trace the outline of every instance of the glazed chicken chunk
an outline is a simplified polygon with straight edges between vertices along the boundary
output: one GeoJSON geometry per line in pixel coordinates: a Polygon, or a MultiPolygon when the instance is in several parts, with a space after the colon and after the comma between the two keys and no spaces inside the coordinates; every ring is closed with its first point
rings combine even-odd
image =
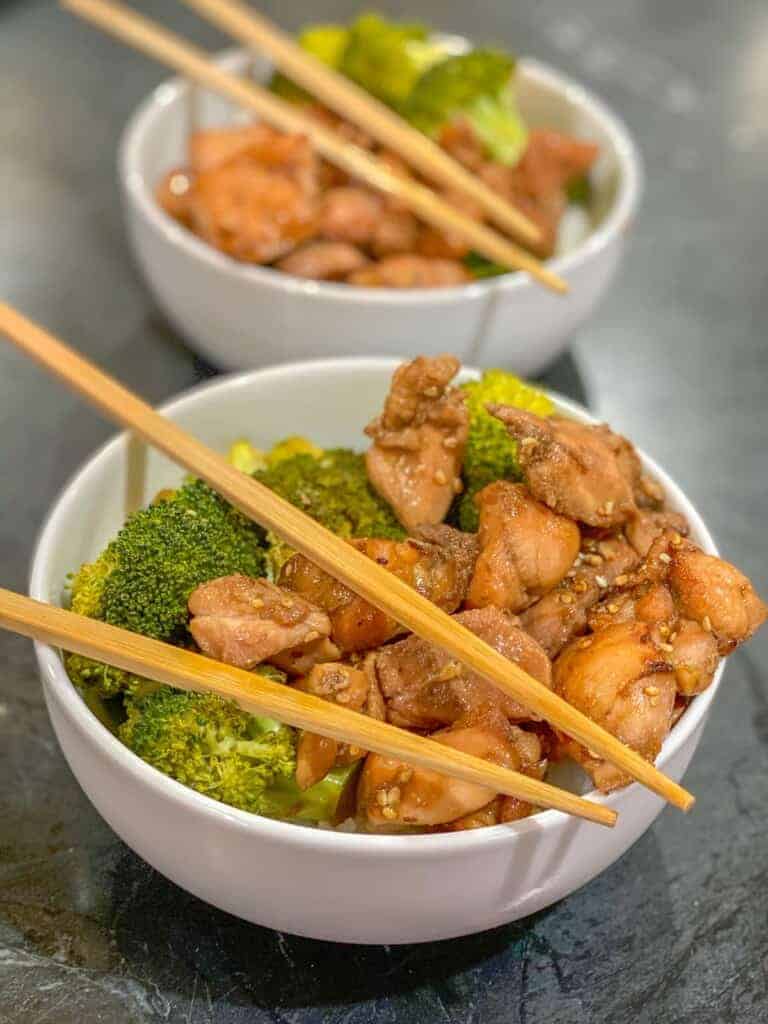
{"type": "MultiPolygon", "coordinates": [[[[496,794],[488,788],[452,778],[431,770],[411,767],[385,755],[371,754],[366,758],[358,788],[358,813],[369,827],[389,828],[442,825],[477,811],[495,798],[496,794]]],[[[515,739],[523,730],[511,728],[508,733],[484,722],[439,731],[431,737],[435,741],[516,771],[521,769],[523,761],[515,739]]]]}
{"type": "MultiPolygon", "coordinates": [[[[477,674],[468,670],[441,649],[415,635],[382,649],[375,656],[376,677],[386,706],[387,718],[392,724],[429,731],[458,721],[468,716],[493,709],[503,719],[514,721],[530,720],[536,716],[514,699],[477,674]]],[[[458,613],[455,619],[546,686],[550,686],[551,665],[548,658],[540,646],[517,625],[517,620],[499,608],[490,607],[458,613]]]]}
{"type": "Polygon", "coordinates": [[[331,626],[328,616],[320,609],[301,598],[264,579],[255,579],[242,575],[232,575],[207,582],[198,586],[189,598],[189,609],[192,616],[189,627],[194,640],[204,653],[215,659],[240,668],[249,669],[281,652],[328,636],[331,626]]]}
{"type": "Polygon", "coordinates": [[[456,357],[444,355],[432,358],[420,357],[399,367],[395,372],[383,413],[365,429],[374,442],[366,454],[367,472],[372,485],[391,506],[406,529],[413,532],[418,526],[442,523],[455,495],[461,488],[460,473],[468,432],[468,416],[462,391],[449,385],[460,367],[456,357]]]}
{"type": "Polygon", "coordinates": [[[608,528],[623,524],[636,510],[634,495],[635,478],[639,464],[629,441],[613,433],[606,425],[593,426],[556,416],[541,418],[532,413],[507,406],[493,405],[488,410],[507,427],[510,435],[519,442],[519,458],[527,484],[533,496],[561,515],[595,527],[608,528]]]}
{"type": "MultiPolygon", "coordinates": [[[[626,622],[610,626],[591,636],[575,640],[560,654],[553,666],[553,688],[571,704],[651,762],[655,759],[671,726],[676,687],[671,665],[653,640],[651,628],[643,622],[626,622]]],[[[631,780],[623,772],[571,741],[567,746],[568,751],[588,772],[600,790],[607,792],[627,784],[631,780]]]]}
{"type": "Polygon", "coordinates": [[[602,540],[587,538],[575,563],[561,583],[524,612],[521,617],[521,627],[539,643],[550,657],[555,657],[572,638],[586,630],[588,610],[598,602],[614,581],[624,578],[639,559],[632,547],[621,537],[610,537],[602,540]]]}
{"type": "MultiPolygon", "coordinates": [[[[295,684],[296,688],[347,708],[379,719],[383,718],[383,706],[373,673],[365,665],[361,667],[335,662],[316,666],[305,679],[300,680],[295,684]]],[[[300,788],[307,789],[324,778],[337,765],[348,764],[365,756],[365,751],[307,731],[300,731],[297,747],[296,781],[300,788]]]]}
{"type": "MultiPolygon", "coordinates": [[[[383,539],[364,539],[352,541],[353,546],[406,582],[446,612],[454,612],[464,599],[475,562],[477,549],[475,537],[442,525],[423,529],[418,537],[401,542],[383,539]]],[[[324,610],[330,618],[332,640],[342,652],[360,651],[379,646],[403,630],[399,624],[316,566],[302,555],[294,555],[283,568],[280,577],[280,585],[302,596],[324,610]]]]}
{"type": "Polygon", "coordinates": [[[493,605],[514,612],[522,611],[562,581],[579,552],[581,538],[578,526],[571,520],[557,514],[533,498],[525,485],[499,480],[482,489],[474,498],[479,510],[478,538],[480,550],[467,598],[467,607],[475,608],[493,605]]]}

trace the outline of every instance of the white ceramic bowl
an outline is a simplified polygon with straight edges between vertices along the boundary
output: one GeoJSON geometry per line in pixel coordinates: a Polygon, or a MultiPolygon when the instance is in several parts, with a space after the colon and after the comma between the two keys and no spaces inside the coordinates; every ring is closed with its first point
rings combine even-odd
{"type": "MultiPolygon", "coordinates": [[[[662,809],[662,800],[636,784],[609,796],[591,795],[620,812],[613,831],[549,810],[517,823],[454,834],[391,836],[339,833],[274,821],[234,809],[199,794],[162,775],[125,748],[86,707],[66,675],[58,651],[38,643],[37,654],[48,709],[64,755],[90,800],[121,838],[155,868],[187,890],[222,909],[258,924],[317,938],[360,943],[418,942],[461,935],[500,925],[536,911],[571,893],[616,860],[646,829],[662,809]]],[[[383,401],[395,360],[367,358],[290,364],[227,378],[201,386],[165,406],[164,412],[214,447],[224,451],[234,438],[245,435],[264,447],[290,433],[306,434],[322,445],[363,445],[362,429],[383,401]]],[[[117,437],[95,454],[64,489],[43,528],[34,557],[30,590],[34,598],[59,603],[66,574],[98,553],[123,522],[128,461],[125,436],[117,437]]],[[[720,679],[720,671],[714,684],[690,706],[665,743],[658,764],[675,779],[681,778],[697,745],[720,679]]],[[[671,503],[690,520],[693,538],[709,552],[716,551],[706,527],[676,484],[645,455],[644,467],[661,481],[671,503]]],[[[153,452],[147,462],[145,498],[180,479],[180,470],[153,452]]],[[[558,406],[568,415],[587,419],[582,409],[558,398],[558,406]]]]}
{"type": "MultiPolygon", "coordinates": [[[[118,166],[130,238],[140,267],[161,308],[189,342],[215,364],[229,369],[257,367],[289,359],[331,356],[452,352],[469,363],[507,367],[532,375],[558,356],[604,295],[619,264],[640,196],[641,167],[638,153],[623,123],[594,95],[560,73],[529,59],[518,63],[519,102],[524,115],[532,125],[547,125],[599,143],[602,154],[593,174],[596,190],[591,214],[596,225],[586,241],[551,264],[572,286],[567,297],[554,295],[522,274],[456,287],[412,291],[362,288],[303,280],[270,269],[239,263],[220,253],[176,223],[158,207],[152,192],[165,171],[184,162],[186,134],[190,121],[190,88],[178,79],[159,86],[134,114],[123,135],[118,166]]],[[[236,116],[229,106],[214,96],[194,94],[197,124],[221,124],[236,116]]],[[[228,68],[243,71],[247,58],[231,51],[221,59],[228,68]]],[[[259,65],[260,77],[266,76],[267,66],[259,65]]]]}

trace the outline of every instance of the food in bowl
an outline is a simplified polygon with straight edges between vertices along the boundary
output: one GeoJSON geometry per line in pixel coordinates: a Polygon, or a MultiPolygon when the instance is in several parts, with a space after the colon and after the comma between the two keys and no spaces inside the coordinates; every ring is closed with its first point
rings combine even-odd
{"type": "MultiPolygon", "coordinates": [[[[304,438],[291,438],[263,453],[243,440],[232,446],[233,461],[403,579],[651,761],[687,705],[710,685],[720,658],[753,635],[768,611],[744,575],[688,540],[686,520],[668,508],[658,483],[644,474],[632,444],[609,429],[555,415],[547,396],[499,370],[455,388],[456,358],[417,358],[397,368],[383,410],[365,430],[372,441],[364,455],[345,449],[324,450],[304,438]]],[[[564,756],[576,760],[604,793],[624,786],[628,779],[424,641],[412,635],[242,516],[200,482],[189,479],[132,516],[95,562],[80,567],[70,584],[74,610],[280,679],[324,698],[541,778],[564,756]]],[[[460,831],[529,816],[534,807],[250,714],[214,697],[183,693],[70,654],[66,668],[85,698],[133,752],[181,783],[235,807],[278,818],[373,831],[460,831]]]]}
{"type": "MultiPolygon", "coordinates": [[[[406,288],[453,286],[506,272],[477,254],[462,239],[421,223],[399,200],[376,193],[315,154],[306,136],[281,132],[261,123],[215,127],[191,133],[187,165],[169,170],[157,186],[157,202],[171,217],[216,249],[242,262],[265,265],[298,277],[373,287],[406,288]]],[[[542,232],[535,254],[547,258],[582,240],[590,228],[584,206],[590,191],[589,173],[599,154],[598,145],[543,127],[528,128],[517,107],[514,94],[514,60],[495,50],[473,49],[457,54],[421,26],[392,24],[371,13],[359,17],[349,26],[314,26],[299,35],[302,46],[399,111],[413,125],[431,136],[462,165],[528,216],[542,232]]],[[[271,86],[342,137],[372,151],[396,173],[410,178],[413,174],[398,155],[382,149],[363,131],[320,106],[280,75],[275,75],[271,86]]],[[[462,195],[447,190],[445,198],[475,220],[484,220],[482,208],[462,195]]]]}

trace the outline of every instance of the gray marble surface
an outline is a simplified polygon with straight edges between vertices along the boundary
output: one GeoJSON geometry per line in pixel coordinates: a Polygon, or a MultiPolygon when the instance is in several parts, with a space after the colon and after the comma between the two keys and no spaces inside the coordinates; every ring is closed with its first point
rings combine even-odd
{"type": "MultiPolygon", "coordinates": [[[[211,909],[158,876],[120,843],[85,800],[59,753],[45,713],[28,642],[0,635],[0,1023],[5,1024],[214,1024],[242,1022],[503,1022],[509,1024],[768,1022],[768,635],[731,659],[722,694],[687,780],[700,799],[689,820],[668,810],[624,858],[585,889],[534,918],[478,936],[420,947],[344,948],[274,934],[211,909]]],[[[493,40],[553,62],[590,84],[624,115],[636,134],[648,166],[647,192],[630,256],[611,296],[547,379],[590,404],[658,457],[696,500],[724,549],[768,593],[767,500],[766,185],[768,178],[768,14],[763,0],[700,0],[509,4],[498,0],[421,0],[417,8],[387,4],[392,13],[420,14],[445,28],[493,40]]],[[[150,400],[159,400],[212,372],[191,354],[158,315],[130,260],[119,212],[114,169],[117,134],[136,101],[161,77],[158,69],[68,19],[48,1],[0,0],[0,294],[73,341],[150,400]]],[[[100,419],[4,346],[0,346],[0,476],[3,488],[0,551],[3,584],[23,589],[36,531],[54,495],[73,470],[111,431],[100,419]]],[[[272,2],[262,7],[291,28],[313,16],[347,16],[358,6],[350,0],[272,2]]],[[[211,46],[221,42],[174,2],[141,5],[211,46]]]]}

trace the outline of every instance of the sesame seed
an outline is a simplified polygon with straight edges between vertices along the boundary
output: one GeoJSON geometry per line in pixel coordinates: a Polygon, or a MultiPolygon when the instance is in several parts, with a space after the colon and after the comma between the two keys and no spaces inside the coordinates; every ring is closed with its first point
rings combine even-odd
{"type": "Polygon", "coordinates": [[[453,483],[453,490],[455,494],[461,494],[464,488],[462,480],[458,477],[455,477],[453,483]]]}
{"type": "Polygon", "coordinates": [[[436,386],[430,386],[425,388],[423,393],[426,397],[431,398],[435,398],[439,397],[440,393],[440,389],[436,386]]]}
{"type": "Polygon", "coordinates": [[[536,438],[529,436],[522,439],[520,443],[522,448],[535,447],[538,443],[536,438]]]}
{"type": "Polygon", "coordinates": [[[447,477],[445,473],[441,468],[435,471],[433,478],[434,482],[439,485],[443,485],[447,483],[447,477]]]}
{"type": "Polygon", "coordinates": [[[449,435],[444,438],[442,442],[443,446],[447,449],[453,449],[457,447],[458,443],[458,439],[453,435],[449,435]]]}
{"type": "Polygon", "coordinates": [[[593,642],[592,638],[588,637],[581,640],[578,645],[580,649],[587,649],[591,646],[593,642]]]}
{"type": "Polygon", "coordinates": [[[337,703],[342,704],[346,704],[350,702],[350,694],[347,692],[342,690],[342,691],[335,694],[335,699],[337,703]]]}
{"type": "Polygon", "coordinates": [[[670,633],[669,637],[670,641],[674,641],[677,639],[678,635],[678,631],[674,631],[670,633]]]}
{"type": "Polygon", "coordinates": [[[669,643],[662,642],[658,645],[660,649],[666,652],[672,652],[674,649],[673,645],[669,643]]]}
{"type": "Polygon", "coordinates": [[[393,807],[389,806],[384,806],[381,812],[383,817],[389,820],[395,819],[397,817],[397,813],[393,807]]]}
{"type": "Polygon", "coordinates": [[[658,687],[654,685],[649,685],[644,688],[644,692],[647,696],[652,697],[657,696],[660,692],[658,687]]]}
{"type": "Polygon", "coordinates": [[[670,564],[672,559],[670,555],[666,552],[662,552],[659,556],[660,561],[664,562],[666,564],[670,564]]]}
{"type": "Polygon", "coordinates": [[[253,608],[258,609],[264,607],[264,600],[258,597],[253,599],[251,603],[253,608]]]}
{"type": "Polygon", "coordinates": [[[579,593],[584,593],[587,589],[587,583],[582,579],[578,579],[574,584],[574,590],[579,593]]]}
{"type": "Polygon", "coordinates": [[[604,560],[602,556],[598,554],[591,554],[585,554],[583,560],[589,564],[593,566],[598,566],[603,564],[604,560]]]}
{"type": "Polygon", "coordinates": [[[608,588],[608,580],[603,576],[596,576],[595,581],[599,587],[604,588],[608,588]]]}
{"type": "Polygon", "coordinates": [[[560,595],[560,600],[562,604],[568,605],[572,604],[574,600],[573,596],[566,592],[560,595]]]}
{"type": "Polygon", "coordinates": [[[304,642],[311,642],[319,639],[321,634],[317,631],[311,631],[304,637],[304,642]]]}
{"type": "Polygon", "coordinates": [[[659,698],[657,697],[651,697],[649,700],[650,706],[654,707],[658,706],[659,702],[659,698]]]}
{"type": "Polygon", "coordinates": [[[670,629],[668,625],[663,624],[659,626],[659,633],[663,638],[667,638],[670,633],[670,629]]]}
{"type": "Polygon", "coordinates": [[[186,194],[190,187],[190,183],[189,178],[184,174],[178,173],[171,176],[168,184],[170,192],[175,196],[180,196],[186,194]]]}
{"type": "Polygon", "coordinates": [[[376,802],[382,807],[386,806],[387,802],[387,792],[383,789],[379,789],[376,794],[376,802]]]}
{"type": "Polygon", "coordinates": [[[399,803],[401,798],[401,791],[399,786],[395,785],[389,790],[388,797],[388,803],[391,805],[395,805],[399,803]]]}
{"type": "Polygon", "coordinates": [[[702,620],[701,624],[705,631],[710,632],[712,631],[712,624],[709,616],[705,615],[702,620]]]}
{"type": "Polygon", "coordinates": [[[607,605],[607,609],[610,614],[615,614],[619,609],[619,605],[614,602],[612,602],[607,605]]]}
{"type": "Polygon", "coordinates": [[[617,586],[624,586],[628,581],[628,576],[625,574],[621,574],[616,577],[615,582],[617,586]]]}
{"type": "Polygon", "coordinates": [[[403,767],[399,772],[397,777],[398,781],[401,785],[405,785],[410,781],[413,776],[413,769],[409,767],[403,767]]]}
{"type": "Polygon", "coordinates": [[[605,514],[609,515],[613,512],[615,505],[614,500],[607,500],[604,507],[605,511],[605,514]]]}
{"type": "Polygon", "coordinates": [[[674,533],[671,539],[671,544],[675,547],[679,547],[682,543],[682,538],[679,533],[674,533]]]}
{"type": "Polygon", "coordinates": [[[280,603],[284,608],[290,608],[294,606],[294,601],[289,597],[285,596],[281,598],[280,603]]]}

